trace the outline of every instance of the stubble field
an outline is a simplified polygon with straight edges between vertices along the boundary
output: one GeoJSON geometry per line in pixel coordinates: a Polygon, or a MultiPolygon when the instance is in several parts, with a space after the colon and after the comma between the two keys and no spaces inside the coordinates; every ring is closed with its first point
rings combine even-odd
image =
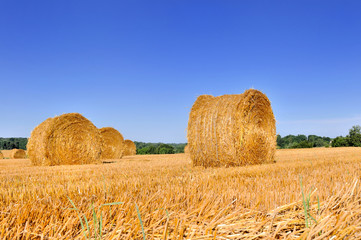
{"type": "Polygon", "coordinates": [[[271,164],[229,168],[210,168],[192,167],[190,158],[186,154],[129,156],[119,160],[110,160],[100,165],[89,165],[38,167],[31,166],[29,159],[0,159],[0,239],[99,239],[101,234],[103,239],[278,239],[361,239],[361,188],[360,184],[361,164],[361,148],[318,148],[294,150],[277,150],[276,163],[271,164]],[[99,207],[103,204],[121,202],[121,204],[99,207]],[[79,216],[83,219],[84,231],[79,216]],[[71,200],[78,209],[74,210],[71,200]]]}

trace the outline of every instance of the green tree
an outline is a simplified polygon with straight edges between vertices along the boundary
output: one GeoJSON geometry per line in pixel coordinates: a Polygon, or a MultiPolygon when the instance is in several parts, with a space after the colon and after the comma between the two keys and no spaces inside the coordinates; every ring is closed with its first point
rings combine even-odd
{"type": "Polygon", "coordinates": [[[160,144],[157,148],[156,152],[159,154],[174,154],[175,152],[174,147],[168,144],[160,144]]]}
{"type": "Polygon", "coordinates": [[[184,144],[182,143],[180,144],[170,144],[174,147],[175,153],[184,153],[184,147],[188,144],[184,143],[184,144]]]}
{"type": "Polygon", "coordinates": [[[350,146],[361,147],[361,126],[359,125],[354,125],[349,131],[348,139],[349,143],[350,146]]]}
{"type": "Polygon", "coordinates": [[[0,138],[0,150],[13,149],[13,148],[22,149],[26,150],[26,147],[28,140],[27,138],[0,138]]]}
{"type": "Polygon", "coordinates": [[[279,148],[283,148],[283,141],[281,135],[278,134],[277,137],[277,145],[279,148]]]}
{"type": "Polygon", "coordinates": [[[296,144],[295,144],[293,148],[312,148],[313,146],[314,145],[306,140],[304,140],[300,142],[296,144]]]}
{"type": "Polygon", "coordinates": [[[139,149],[137,149],[137,154],[142,154],[140,155],[149,154],[156,154],[156,147],[153,145],[149,145],[149,146],[139,149]]]}
{"type": "Polygon", "coordinates": [[[313,146],[316,147],[323,147],[329,144],[327,143],[321,138],[317,138],[313,143],[313,146]]]}
{"type": "Polygon", "coordinates": [[[337,138],[336,136],[336,138],[332,140],[331,146],[334,147],[344,147],[349,146],[349,141],[347,137],[338,136],[337,138]]]}

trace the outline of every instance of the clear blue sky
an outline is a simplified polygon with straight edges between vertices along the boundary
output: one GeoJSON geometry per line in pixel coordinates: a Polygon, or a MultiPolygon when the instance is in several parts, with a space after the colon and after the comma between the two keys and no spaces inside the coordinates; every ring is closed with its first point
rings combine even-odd
{"type": "Polygon", "coordinates": [[[198,95],[205,94],[219,95],[226,94],[238,94],[251,87],[262,90],[271,100],[277,122],[277,132],[284,136],[288,134],[314,134],[333,137],[346,134],[351,126],[361,122],[361,1],[318,1],[256,1],[165,0],[98,1],[82,0],[40,1],[1,0],[0,5],[0,84],[1,103],[0,120],[0,137],[28,137],[33,128],[48,117],[70,112],[80,112],[98,127],[112,126],[116,128],[127,138],[139,141],[156,142],[185,142],[189,110],[198,95]]]}

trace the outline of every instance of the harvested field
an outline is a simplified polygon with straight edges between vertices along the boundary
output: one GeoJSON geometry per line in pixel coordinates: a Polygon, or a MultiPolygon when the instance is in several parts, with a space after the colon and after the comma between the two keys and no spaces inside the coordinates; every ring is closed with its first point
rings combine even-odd
{"type": "Polygon", "coordinates": [[[361,148],[318,148],[320,149],[276,150],[276,159],[277,163],[228,168],[213,168],[193,167],[190,159],[187,154],[164,155],[138,155],[125,157],[121,160],[107,161],[108,164],[94,165],[32,166],[29,160],[0,160],[0,239],[84,239],[84,233],[89,237],[94,237],[95,230],[91,206],[93,202],[98,218],[102,212],[103,229],[102,234],[104,239],[144,239],[139,217],[141,217],[147,239],[304,239],[361,239],[361,148]],[[68,197],[72,200],[81,213],[85,215],[89,221],[90,230],[83,232],[77,213],[73,209],[68,197]],[[302,187],[306,198],[311,192],[309,204],[305,210],[302,200],[302,187]],[[120,205],[100,207],[103,203],[124,202],[120,205]],[[307,227],[305,219],[307,213],[307,227]]]}

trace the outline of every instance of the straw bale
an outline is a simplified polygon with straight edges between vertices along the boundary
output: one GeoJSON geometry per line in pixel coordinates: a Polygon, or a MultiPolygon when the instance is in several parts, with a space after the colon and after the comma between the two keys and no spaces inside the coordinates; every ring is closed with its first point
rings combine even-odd
{"type": "Polygon", "coordinates": [[[21,149],[12,149],[11,152],[10,158],[13,159],[24,159],[26,158],[26,154],[25,150],[21,149]]]}
{"type": "MultiPolygon", "coordinates": [[[[25,150],[19,149],[13,149],[9,150],[1,150],[2,156],[2,158],[13,159],[22,159],[26,158],[26,154],[25,150]]],[[[1,160],[1,155],[0,158],[1,160]]]]}
{"type": "Polygon", "coordinates": [[[47,119],[33,130],[30,137],[27,145],[28,155],[33,165],[45,165],[43,166],[81,164],[100,163],[100,158],[102,143],[102,141],[99,130],[87,119],[78,113],[68,113],[52,118],[47,119]]]}
{"type": "Polygon", "coordinates": [[[185,154],[189,154],[189,145],[187,144],[184,148],[184,152],[185,154]]]}
{"type": "Polygon", "coordinates": [[[101,137],[103,141],[102,153],[101,154],[101,159],[118,159],[122,158],[123,154],[124,146],[124,139],[121,133],[115,129],[111,127],[107,127],[99,129],[100,131],[101,137]]]}
{"type": "Polygon", "coordinates": [[[0,159],[3,159],[4,157],[1,151],[0,152],[0,159]]]}
{"type": "Polygon", "coordinates": [[[11,159],[11,156],[12,150],[1,150],[2,153],[4,158],[9,159],[11,159]]]}
{"type": "Polygon", "coordinates": [[[224,95],[216,97],[208,95],[203,95],[198,97],[191,110],[189,119],[187,136],[190,155],[194,166],[214,167],[223,166],[238,166],[274,162],[274,158],[276,147],[276,134],[275,119],[270,102],[266,95],[257,90],[249,89],[242,94],[234,95],[224,95]]]}
{"type": "Polygon", "coordinates": [[[126,156],[136,155],[136,146],[134,142],[128,139],[124,141],[124,150],[123,155],[126,156]]]}
{"type": "Polygon", "coordinates": [[[40,165],[47,166],[53,165],[48,157],[46,157],[47,153],[47,148],[48,142],[47,140],[49,136],[47,135],[49,134],[47,130],[51,128],[53,122],[53,118],[48,118],[36,127],[32,132],[27,144],[28,155],[33,165],[40,166],[40,165]]]}

